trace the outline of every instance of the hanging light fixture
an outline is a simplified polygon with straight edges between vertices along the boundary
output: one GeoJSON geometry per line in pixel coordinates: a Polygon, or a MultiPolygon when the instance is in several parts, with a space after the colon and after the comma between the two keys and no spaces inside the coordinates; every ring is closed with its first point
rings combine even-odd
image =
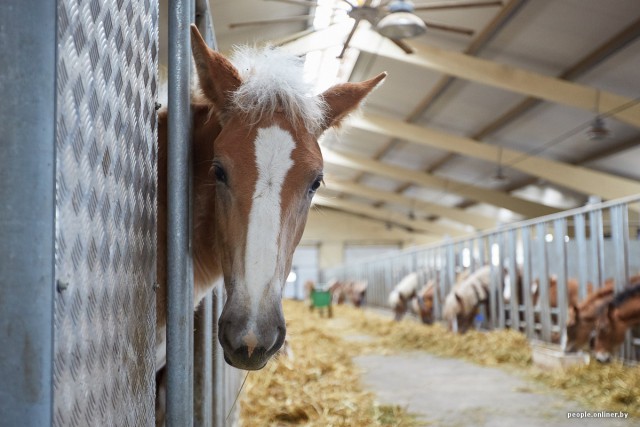
{"type": "Polygon", "coordinates": [[[604,120],[599,111],[599,105],[600,91],[596,89],[596,97],[595,108],[596,116],[591,123],[589,129],[587,133],[588,138],[593,141],[598,141],[606,139],[612,135],[611,131],[607,128],[604,120]]]}
{"type": "Polygon", "coordinates": [[[497,166],[495,174],[491,177],[491,181],[495,184],[501,185],[509,183],[509,178],[504,174],[501,162],[502,151],[502,147],[498,147],[498,159],[497,166]]]}
{"type": "Polygon", "coordinates": [[[398,0],[393,0],[387,7],[389,14],[382,18],[378,23],[376,27],[377,31],[382,35],[391,39],[403,39],[415,37],[423,34],[427,31],[427,27],[423,20],[413,13],[414,7],[412,1],[398,0]]]}

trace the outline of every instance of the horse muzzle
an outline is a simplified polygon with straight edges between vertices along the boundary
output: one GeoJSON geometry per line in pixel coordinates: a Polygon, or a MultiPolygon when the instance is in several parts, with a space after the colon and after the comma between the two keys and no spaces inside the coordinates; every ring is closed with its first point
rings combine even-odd
{"type": "Polygon", "coordinates": [[[230,365],[236,368],[246,370],[258,370],[263,368],[271,357],[280,349],[284,342],[286,335],[286,330],[284,321],[265,327],[256,326],[247,328],[246,323],[225,320],[222,315],[218,324],[218,339],[224,352],[225,361],[230,365]]]}

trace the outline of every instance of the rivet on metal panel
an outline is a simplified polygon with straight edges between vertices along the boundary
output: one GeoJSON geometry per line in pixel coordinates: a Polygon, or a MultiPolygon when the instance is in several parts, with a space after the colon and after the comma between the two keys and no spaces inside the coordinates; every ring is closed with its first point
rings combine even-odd
{"type": "Polygon", "coordinates": [[[57,280],[57,286],[56,284],[57,291],[61,293],[62,292],[66,290],[68,288],[69,284],[68,282],[64,282],[60,280],[57,280]]]}

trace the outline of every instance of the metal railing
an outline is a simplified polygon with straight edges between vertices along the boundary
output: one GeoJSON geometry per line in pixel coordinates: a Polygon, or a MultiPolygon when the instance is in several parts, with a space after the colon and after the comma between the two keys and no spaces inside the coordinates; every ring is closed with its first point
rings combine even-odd
{"type": "MultiPolygon", "coordinates": [[[[418,271],[423,282],[435,279],[437,292],[434,301],[434,318],[442,321],[442,306],[444,299],[456,281],[456,275],[463,270],[473,271],[483,265],[491,265],[491,282],[487,313],[483,317],[482,326],[491,329],[510,327],[521,331],[531,338],[536,338],[549,342],[557,340],[566,328],[568,299],[567,279],[577,279],[579,300],[586,296],[589,284],[598,288],[609,278],[614,280],[615,291],[620,291],[628,284],[630,276],[640,273],[640,235],[639,208],[640,195],[587,206],[535,219],[507,225],[467,237],[433,245],[413,248],[385,257],[381,256],[323,270],[322,280],[364,280],[368,282],[367,304],[387,308],[387,297],[396,284],[408,273],[418,271]],[[518,299],[517,280],[509,280],[511,298],[505,303],[500,273],[504,268],[512,278],[520,269],[522,276],[522,288],[528,290],[536,280],[539,290],[538,305],[534,305],[531,292],[522,292],[518,299]],[[558,300],[556,308],[549,305],[549,277],[555,274],[558,284],[558,300]]],[[[639,339],[630,330],[620,353],[621,358],[631,361],[638,360],[639,339]]]]}
{"type": "MultiPolygon", "coordinates": [[[[79,2],[64,0],[49,2],[11,0],[0,3],[0,90],[7,100],[0,105],[1,139],[0,174],[4,180],[0,192],[0,325],[3,332],[0,353],[0,409],[2,426],[99,425],[153,425],[155,298],[153,293],[156,259],[156,169],[156,118],[153,107],[157,92],[158,2],[79,2]]],[[[226,364],[216,338],[216,323],[223,306],[224,288],[219,282],[216,294],[205,298],[194,324],[190,232],[190,155],[188,151],[191,121],[189,108],[191,56],[188,25],[195,19],[210,46],[216,45],[207,0],[171,0],[166,11],[171,23],[169,158],[171,172],[169,204],[169,291],[167,363],[168,375],[167,426],[230,426],[235,420],[231,409],[240,386],[241,373],[226,364]]]]}
{"type": "Polygon", "coordinates": [[[173,275],[168,275],[168,289],[175,291],[168,295],[167,354],[168,385],[167,390],[167,426],[184,426],[188,425],[221,427],[233,425],[235,419],[232,407],[240,388],[240,371],[226,364],[217,336],[217,322],[224,304],[225,293],[222,281],[216,284],[214,293],[203,300],[196,315],[194,346],[193,287],[193,272],[191,252],[190,217],[192,177],[189,172],[191,157],[188,143],[191,134],[190,89],[191,58],[189,25],[194,19],[208,45],[217,48],[208,1],[202,0],[171,0],[169,4],[169,44],[168,91],[171,108],[169,116],[168,164],[175,169],[169,174],[175,190],[169,189],[169,217],[172,221],[167,227],[177,240],[172,252],[168,247],[168,272],[174,271],[173,275]]]}

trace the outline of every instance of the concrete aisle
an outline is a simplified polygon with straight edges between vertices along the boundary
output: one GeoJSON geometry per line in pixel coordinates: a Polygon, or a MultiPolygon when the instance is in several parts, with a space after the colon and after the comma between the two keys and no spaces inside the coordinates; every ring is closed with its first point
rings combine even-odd
{"type": "Polygon", "coordinates": [[[567,419],[567,411],[596,410],[592,408],[584,408],[541,385],[500,369],[484,367],[460,360],[441,358],[421,352],[413,352],[394,355],[367,355],[357,357],[354,362],[364,370],[363,381],[365,386],[375,392],[382,404],[395,404],[407,407],[408,411],[417,414],[425,421],[425,425],[443,427],[558,427],[562,426],[589,427],[628,427],[640,425],[640,421],[631,419],[567,419]]]}

